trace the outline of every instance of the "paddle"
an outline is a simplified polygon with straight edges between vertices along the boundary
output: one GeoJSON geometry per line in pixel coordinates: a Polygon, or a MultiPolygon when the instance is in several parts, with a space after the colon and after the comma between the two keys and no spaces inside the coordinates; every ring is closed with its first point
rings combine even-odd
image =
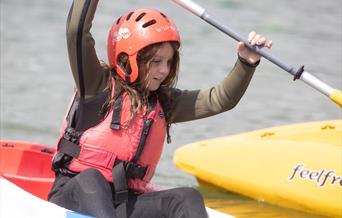
{"type": "Polygon", "coordinates": [[[298,69],[288,64],[271,54],[266,50],[263,47],[253,46],[245,39],[229,27],[224,25],[210,16],[204,8],[190,0],[171,0],[192,13],[223,32],[229,36],[237,41],[243,41],[248,48],[256,52],[284,70],[294,76],[294,80],[299,79],[330,98],[333,101],[341,107],[342,107],[342,90],[335,89],[330,86],[314,76],[304,70],[304,66],[300,66],[298,69]]]}

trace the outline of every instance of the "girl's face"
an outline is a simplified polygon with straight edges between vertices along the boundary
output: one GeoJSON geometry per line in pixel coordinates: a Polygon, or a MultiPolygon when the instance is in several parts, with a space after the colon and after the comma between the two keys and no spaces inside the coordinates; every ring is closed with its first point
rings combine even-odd
{"type": "Polygon", "coordinates": [[[166,79],[170,72],[171,65],[173,56],[174,56],[174,51],[170,43],[163,43],[159,49],[153,57],[149,66],[149,69],[147,77],[148,86],[147,86],[149,91],[154,91],[158,89],[162,82],[166,79]]]}

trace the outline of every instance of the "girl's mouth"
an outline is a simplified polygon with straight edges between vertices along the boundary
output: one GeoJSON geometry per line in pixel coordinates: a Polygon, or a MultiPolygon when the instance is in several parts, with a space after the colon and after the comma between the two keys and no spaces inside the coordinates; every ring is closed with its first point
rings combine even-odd
{"type": "Polygon", "coordinates": [[[162,78],[155,78],[157,77],[153,78],[153,79],[158,81],[162,81],[162,78]]]}

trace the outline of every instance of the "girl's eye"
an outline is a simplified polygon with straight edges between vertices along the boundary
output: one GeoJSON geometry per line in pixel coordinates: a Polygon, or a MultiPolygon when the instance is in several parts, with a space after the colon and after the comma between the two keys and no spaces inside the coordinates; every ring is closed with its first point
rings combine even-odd
{"type": "Polygon", "coordinates": [[[158,59],[156,59],[151,61],[154,63],[160,63],[162,61],[158,59]]]}

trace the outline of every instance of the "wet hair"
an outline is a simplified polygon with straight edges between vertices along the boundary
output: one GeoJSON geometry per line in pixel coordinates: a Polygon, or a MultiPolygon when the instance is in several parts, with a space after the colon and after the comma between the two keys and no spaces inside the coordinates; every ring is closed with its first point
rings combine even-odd
{"type": "MultiPolygon", "coordinates": [[[[110,69],[111,75],[108,79],[107,89],[109,94],[107,99],[102,108],[101,112],[104,116],[108,114],[115,100],[115,96],[111,96],[112,90],[112,78],[114,78],[116,85],[118,82],[122,90],[128,94],[131,102],[131,117],[125,125],[128,126],[132,120],[136,117],[137,113],[142,110],[143,106],[148,103],[148,98],[151,93],[148,88],[148,74],[152,60],[164,43],[169,43],[173,49],[174,52],[170,67],[170,71],[168,75],[155,92],[157,94],[164,111],[167,124],[167,132],[170,126],[170,113],[171,108],[168,106],[171,101],[168,90],[175,87],[178,79],[178,71],[180,58],[179,57],[179,43],[175,42],[164,42],[160,43],[156,43],[148,46],[139,51],[137,57],[138,71],[139,69],[138,79],[134,82],[129,84],[116,73],[114,69],[110,69]]],[[[118,57],[118,63],[126,73],[130,74],[131,68],[127,54],[122,53],[118,57]]]]}

